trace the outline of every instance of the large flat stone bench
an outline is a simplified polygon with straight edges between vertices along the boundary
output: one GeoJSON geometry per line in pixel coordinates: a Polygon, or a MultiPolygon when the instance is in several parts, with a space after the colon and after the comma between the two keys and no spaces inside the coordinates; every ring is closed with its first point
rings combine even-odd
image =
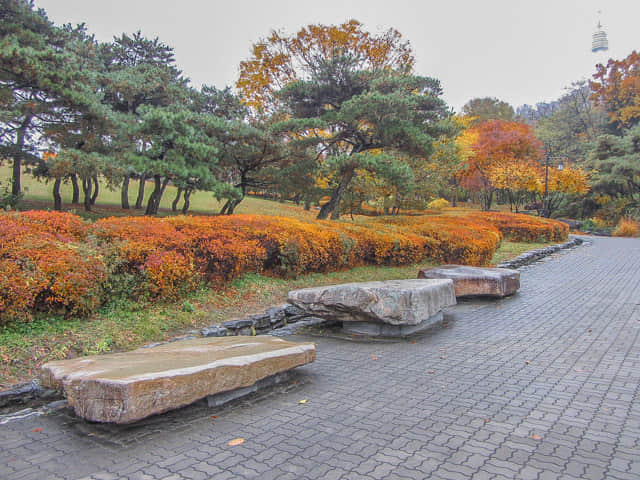
{"type": "Polygon", "coordinates": [[[519,289],[520,283],[520,274],[517,270],[513,270],[504,268],[492,268],[476,267],[456,265],[446,265],[438,267],[419,270],[418,278],[431,279],[451,279],[454,285],[456,297],[486,296],[491,297],[505,297],[513,294],[519,289]]]}
{"type": "Polygon", "coordinates": [[[43,386],[63,391],[69,404],[73,407],[77,415],[91,421],[123,424],[133,422],[149,416],[185,406],[211,395],[248,387],[264,379],[314,361],[315,357],[315,345],[311,343],[294,343],[277,338],[265,337],[235,337],[207,338],[179,341],[150,348],[142,348],[131,352],[102,355],[50,362],[42,366],[40,378],[43,386]]]}
{"type": "Polygon", "coordinates": [[[328,320],[343,322],[343,330],[349,333],[390,336],[406,336],[426,328],[442,319],[442,309],[456,303],[452,280],[441,279],[428,281],[411,279],[355,283],[300,289],[289,292],[287,301],[312,316],[319,317],[328,320]]]}

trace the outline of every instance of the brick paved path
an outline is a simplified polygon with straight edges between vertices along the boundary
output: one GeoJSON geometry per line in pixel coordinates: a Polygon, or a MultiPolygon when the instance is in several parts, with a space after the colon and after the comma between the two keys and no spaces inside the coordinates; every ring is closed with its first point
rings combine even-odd
{"type": "Polygon", "coordinates": [[[356,342],[336,338],[314,337],[318,344],[318,362],[296,372],[296,384],[214,411],[199,405],[154,418],[134,427],[116,428],[80,422],[65,410],[45,416],[34,416],[0,425],[0,478],[5,479],[151,479],[252,478],[263,479],[567,479],[640,479],[640,239],[594,239],[592,243],[522,270],[522,290],[516,297],[496,302],[469,302],[456,307],[447,326],[438,326],[414,341],[356,342]],[[232,447],[226,444],[237,436],[246,439],[243,445],[232,447]]]}

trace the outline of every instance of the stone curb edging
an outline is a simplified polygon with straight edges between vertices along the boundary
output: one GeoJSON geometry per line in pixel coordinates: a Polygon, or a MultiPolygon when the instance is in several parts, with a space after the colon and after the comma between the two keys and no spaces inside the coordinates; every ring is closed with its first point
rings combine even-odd
{"type": "MultiPolygon", "coordinates": [[[[300,327],[312,325],[319,323],[317,318],[306,316],[302,310],[290,304],[284,304],[279,306],[268,308],[264,313],[251,315],[243,318],[226,321],[197,330],[190,331],[188,335],[173,338],[167,341],[147,345],[141,348],[147,348],[175,341],[203,337],[214,337],[242,335],[256,335],[271,332],[276,336],[287,336],[298,330],[293,324],[299,323],[300,327]]],[[[56,400],[60,398],[54,391],[43,389],[36,378],[28,382],[15,385],[7,390],[0,391],[0,408],[13,404],[24,404],[31,400],[49,398],[56,400]]],[[[515,269],[535,262],[556,252],[582,244],[585,240],[574,236],[570,241],[560,244],[526,252],[512,260],[500,263],[497,267],[515,269]]]]}
{"type": "Polygon", "coordinates": [[[497,265],[498,268],[503,268],[516,269],[523,266],[531,264],[543,258],[558,252],[559,251],[580,245],[585,242],[581,237],[572,236],[571,240],[564,243],[530,251],[523,254],[511,260],[503,262],[497,265]]]}
{"type": "Polygon", "coordinates": [[[295,323],[308,316],[301,309],[287,303],[282,305],[268,308],[261,314],[254,314],[243,318],[226,321],[204,328],[189,332],[204,337],[218,337],[232,335],[256,335],[274,330],[295,323]]]}

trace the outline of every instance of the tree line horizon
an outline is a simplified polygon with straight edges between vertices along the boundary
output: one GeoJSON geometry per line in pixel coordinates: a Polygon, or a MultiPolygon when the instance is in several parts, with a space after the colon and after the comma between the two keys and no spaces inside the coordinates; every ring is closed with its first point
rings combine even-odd
{"type": "Polygon", "coordinates": [[[443,101],[440,80],[414,73],[415,59],[409,43],[393,28],[373,35],[354,19],[339,25],[308,25],[291,35],[274,32],[254,44],[248,58],[240,63],[240,74],[235,86],[193,88],[174,61],[173,49],[157,38],[146,38],[141,31],[116,37],[110,42],[98,42],[83,24],[55,26],[31,0],[1,0],[0,19],[0,161],[12,164],[12,177],[0,185],[0,206],[15,208],[23,194],[21,176],[24,169],[43,182],[51,183],[54,210],[62,209],[61,184],[73,185],[73,203],[81,203],[89,212],[98,199],[100,182],[121,193],[121,208],[144,208],[147,215],[155,215],[169,183],[177,188],[174,209],[181,203],[186,214],[194,190],[208,191],[223,204],[220,214],[231,214],[249,192],[261,192],[319,208],[318,219],[337,218],[346,211],[359,211],[363,205],[377,205],[389,212],[424,209],[433,199],[444,198],[453,204],[470,199],[488,211],[495,202],[509,205],[512,211],[535,208],[539,214],[587,218],[597,215],[612,222],[623,216],[640,217],[640,55],[635,50],[627,58],[596,66],[592,80],[573,83],[557,101],[514,107],[497,98],[472,98],[457,114],[443,101]],[[135,205],[128,201],[132,181],[137,181],[138,193],[135,205]],[[145,205],[144,189],[149,180],[154,188],[145,205]]]}

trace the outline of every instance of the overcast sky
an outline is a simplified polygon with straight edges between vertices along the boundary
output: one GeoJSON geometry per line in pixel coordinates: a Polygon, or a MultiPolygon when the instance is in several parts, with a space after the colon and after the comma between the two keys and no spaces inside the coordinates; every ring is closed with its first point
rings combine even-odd
{"type": "Polygon", "coordinates": [[[36,0],[56,24],[84,22],[99,40],[107,41],[124,32],[142,31],[148,37],[158,36],[163,42],[173,47],[178,65],[197,87],[204,83],[220,87],[235,84],[239,62],[249,57],[251,45],[275,28],[291,34],[309,23],[339,24],[351,18],[359,20],[372,33],[394,27],[411,43],[416,59],[416,73],[437,78],[441,81],[446,101],[458,111],[471,98],[488,96],[497,97],[515,106],[556,99],[574,81],[592,76],[594,65],[611,57],[619,59],[640,48],[640,1],[636,0],[424,0],[321,0],[312,2],[299,0],[36,0]],[[609,38],[610,50],[604,59],[591,53],[591,36],[595,29],[600,8],[602,22],[609,38]]]}

